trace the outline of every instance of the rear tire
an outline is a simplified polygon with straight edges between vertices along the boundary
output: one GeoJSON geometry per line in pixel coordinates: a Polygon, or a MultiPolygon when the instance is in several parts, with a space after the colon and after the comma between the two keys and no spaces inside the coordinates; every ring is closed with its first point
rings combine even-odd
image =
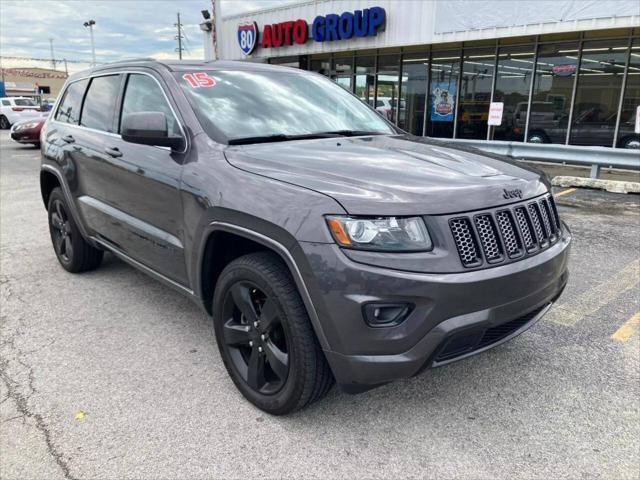
{"type": "Polygon", "coordinates": [[[640,149],[640,137],[627,137],[629,138],[622,139],[620,142],[621,147],[625,149],[631,149],[635,150],[640,149]]]}
{"type": "Polygon", "coordinates": [[[4,115],[0,115],[0,129],[5,130],[10,128],[11,126],[10,122],[8,120],[4,115]]]}
{"type": "Polygon", "coordinates": [[[312,327],[303,303],[291,274],[278,256],[271,252],[257,252],[240,257],[229,264],[222,272],[217,283],[213,300],[213,314],[217,343],[225,366],[237,388],[254,405],[270,414],[283,415],[302,408],[322,398],[334,384],[334,379],[312,327]]]}
{"type": "Polygon", "coordinates": [[[102,261],[104,252],[90,245],[82,236],[69,209],[66,199],[60,187],[55,187],[49,196],[48,209],[49,229],[56,257],[64,269],[72,273],[78,273],[95,269],[99,267],[102,261]]]}
{"type": "Polygon", "coordinates": [[[549,143],[549,139],[547,135],[543,132],[539,132],[535,131],[528,134],[527,143],[543,144],[548,143],[549,143]]]}

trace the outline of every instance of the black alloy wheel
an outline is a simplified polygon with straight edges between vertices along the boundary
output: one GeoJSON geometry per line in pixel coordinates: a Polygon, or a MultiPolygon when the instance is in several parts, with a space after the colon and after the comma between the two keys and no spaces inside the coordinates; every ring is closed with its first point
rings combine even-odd
{"type": "Polygon", "coordinates": [[[5,116],[0,116],[0,129],[4,129],[2,130],[8,129],[12,126],[11,125],[8,120],[5,116]]]}
{"type": "Polygon", "coordinates": [[[287,379],[289,371],[289,360],[287,336],[281,322],[277,301],[251,282],[239,281],[232,286],[226,296],[223,309],[224,313],[223,337],[222,341],[226,344],[233,366],[251,389],[265,395],[272,395],[281,390],[287,379]]]}
{"type": "Polygon", "coordinates": [[[222,271],[216,281],[212,305],[212,311],[217,344],[226,369],[235,385],[245,398],[265,412],[276,415],[283,415],[305,407],[323,397],[333,385],[334,378],[314,331],[305,306],[289,270],[278,255],[269,251],[261,251],[244,255],[230,262],[222,271]]]}
{"type": "Polygon", "coordinates": [[[69,216],[63,203],[60,199],[54,199],[51,205],[53,209],[51,213],[51,233],[55,252],[59,258],[66,263],[70,263],[73,258],[73,248],[71,224],[70,225],[69,216]]]}
{"type": "Polygon", "coordinates": [[[60,187],[56,187],[51,191],[48,201],[48,209],[49,228],[55,254],[62,267],[69,272],[76,273],[95,269],[101,264],[104,252],[94,247],[84,239],[77,226],[69,208],[64,195],[60,187]]]}

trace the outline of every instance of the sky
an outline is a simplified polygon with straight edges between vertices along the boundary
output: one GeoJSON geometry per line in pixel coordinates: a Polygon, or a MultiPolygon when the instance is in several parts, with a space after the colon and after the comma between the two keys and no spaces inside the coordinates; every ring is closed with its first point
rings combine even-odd
{"type": "MultiPolygon", "coordinates": [[[[27,67],[40,67],[51,68],[50,38],[53,39],[54,57],[60,59],[67,58],[70,73],[89,67],[91,59],[90,31],[82,24],[92,18],[96,23],[94,29],[96,61],[100,63],[135,57],[153,57],[159,59],[177,58],[176,23],[176,13],[180,11],[184,32],[186,50],[182,58],[203,59],[203,37],[198,25],[203,21],[201,10],[212,10],[211,0],[0,0],[0,51],[2,66],[6,68],[27,67]],[[23,57],[47,59],[43,61],[11,59],[5,57],[23,57]]],[[[218,0],[223,17],[291,3],[296,0],[218,0]]],[[[64,66],[60,64],[56,68],[64,71],[64,66]]]]}

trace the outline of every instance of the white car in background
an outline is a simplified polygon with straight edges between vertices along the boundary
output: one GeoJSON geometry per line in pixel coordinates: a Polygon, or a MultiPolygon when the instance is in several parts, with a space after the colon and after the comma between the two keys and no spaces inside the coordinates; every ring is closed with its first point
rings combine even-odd
{"type": "MultiPolygon", "coordinates": [[[[375,110],[379,112],[383,117],[393,122],[394,111],[398,103],[398,99],[389,97],[378,97],[376,101],[376,105],[375,110]]],[[[401,100],[400,104],[401,108],[401,113],[406,107],[405,100],[401,100]]]]}
{"type": "Polygon", "coordinates": [[[0,99],[0,129],[8,129],[16,122],[22,120],[40,118],[48,115],[48,112],[42,112],[40,106],[33,101],[32,99],[24,97],[4,97],[0,99]]]}

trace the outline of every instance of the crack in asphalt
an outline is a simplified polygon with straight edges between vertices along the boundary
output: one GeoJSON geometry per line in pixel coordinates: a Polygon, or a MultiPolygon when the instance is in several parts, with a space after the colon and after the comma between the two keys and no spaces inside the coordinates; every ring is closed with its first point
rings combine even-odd
{"type": "MultiPolygon", "coordinates": [[[[46,447],[48,452],[53,458],[62,471],[66,479],[71,480],[77,480],[77,478],[71,474],[69,466],[62,453],[58,451],[53,442],[51,433],[46,423],[41,415],[30,410],[28,403],[28,397],[23,396],[15,387],[19,384],[12,380],[7,372],[8,361],[3,358],[0,361],[0,377],[8,390],[8,398],[14,400],[17,409],[23,418],[31,418],[35,423],[36,429],[41,432],[44,437],[46,447]]],[[[19,362],[23,365],[25,363],[19,362]]]]}
{"type": "MultiPolygon", "coordinates": [[[[20,383],[12,378],[8,372],[10,360],[4,353],[0,358],[0,378],[5,385],[7,390],[6,396],[0,403],[3,403],[10,398],[14,401],[19,415],[11,418],[6,421],[22,418],[24,424],[28,418],[35,422],[35,428],[43,435],[47,451],[54,460],[61,470],[65,478],[69,480],[78,480],[71,473],[67,460],[54,444],[51,432],[42,415],[31,410],[28,403],[33,394],[37,393],[34,383],[35,381],[33,368],[21,359],[25,355],[15,343],[15,336],[20,334],[20,326],[11,334],[4,333],[1,345],[13,352],[15,361],[27,372],[27,388],[29,393],[25,395],[18,390],[20,383]]],[[[5,304],[9,298],[25,303],[19,296],[12,292],[10,279],[4,275],[0,282],[3,288],[2,299],[5,304]]],[[[7,317],[2,315],[0,324],[4,327],[7,317]]],[[[21,327],[23,321],[22,316],[16,320],[21,327]]]]}

